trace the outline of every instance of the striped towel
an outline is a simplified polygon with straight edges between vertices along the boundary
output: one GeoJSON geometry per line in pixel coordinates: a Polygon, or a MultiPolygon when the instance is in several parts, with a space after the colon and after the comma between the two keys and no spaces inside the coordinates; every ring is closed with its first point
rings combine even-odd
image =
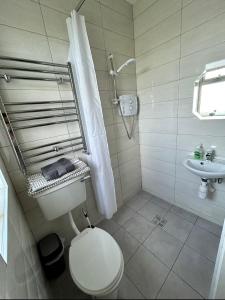
{"type": "Polygon", "coordinates": [[[41,173],[37,173],[29,176],[27,178],[28,191],[28,195],[33,196],[44,191],[70,180],[81,175],[85,174],[90,171],[90,169],[87,164],[80,160],[76,159],[70,161],[74,164],[75,168],[73,171],[66,174],[59,178],[53,180],[47,181],[41,173]]]}

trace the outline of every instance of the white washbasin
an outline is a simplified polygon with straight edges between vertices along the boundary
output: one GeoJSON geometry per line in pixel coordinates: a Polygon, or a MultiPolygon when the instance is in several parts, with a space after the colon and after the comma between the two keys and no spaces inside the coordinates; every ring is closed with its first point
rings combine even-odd
{"type": "Polygon", "coordinates": [[[186,159],[183,163],[183,164],[188,170],[194,174],[199,176],[202,178],[210,179],[213,178],[221,178],[225,177],[225,164],[214,162],[204,160],[186,159]]]}

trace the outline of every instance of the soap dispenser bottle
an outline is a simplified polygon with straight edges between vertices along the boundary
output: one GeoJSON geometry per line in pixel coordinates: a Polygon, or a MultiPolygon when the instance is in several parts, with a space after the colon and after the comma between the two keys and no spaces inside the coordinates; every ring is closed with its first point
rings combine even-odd
{"type": "Polygon", "coordinates": [[[204,156],[204,149],[203,144],[201,144],[195,148],[194,154],[194,158],[200,160],[202,160],[204,156]]]}

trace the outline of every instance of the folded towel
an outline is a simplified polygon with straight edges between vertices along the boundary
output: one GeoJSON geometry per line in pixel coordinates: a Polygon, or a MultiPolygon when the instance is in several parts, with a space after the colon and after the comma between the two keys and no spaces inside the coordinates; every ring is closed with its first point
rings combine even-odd
{"type": "Polygon", "coordinates": [[[74,171],[70,172],[59,178],[49,181],[47,181],[41,173],[37,173],[29,176],[27,178],[28,189],[28,193],[30,196],[34,196],[38,194],[51,188],[56,188],[58,185],[58,187],[62,184],[64,184],[77,177],[87,174],[90,170],[90,169],[87,165],[87,164],[80,160],[76,159],[72,159],[72,161],[71,161],[74,166],[74,171]]]}
{"type": "Polygon", "coordinates": [[[71,163],[71,161],[65,158],[62,158],[60,159],[54,163],[48,165],[42,168],[41,169],[42,174],[47,181],[53,180],[58,178],[74,170],[75,168],[74,164],[71,163]]]}

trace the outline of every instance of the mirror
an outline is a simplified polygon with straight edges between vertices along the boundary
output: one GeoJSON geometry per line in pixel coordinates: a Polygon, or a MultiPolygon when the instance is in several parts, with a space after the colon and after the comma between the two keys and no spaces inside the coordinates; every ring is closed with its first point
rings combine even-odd
{"type": "Polygon", "coordinates": [[[204,72],[200,76],[194,83],[194,89],[193,108],[192,113],[202,120],[217,119],[225,119],[225,59],[220,61],[211,63],[206,65],[204,72]]]}

